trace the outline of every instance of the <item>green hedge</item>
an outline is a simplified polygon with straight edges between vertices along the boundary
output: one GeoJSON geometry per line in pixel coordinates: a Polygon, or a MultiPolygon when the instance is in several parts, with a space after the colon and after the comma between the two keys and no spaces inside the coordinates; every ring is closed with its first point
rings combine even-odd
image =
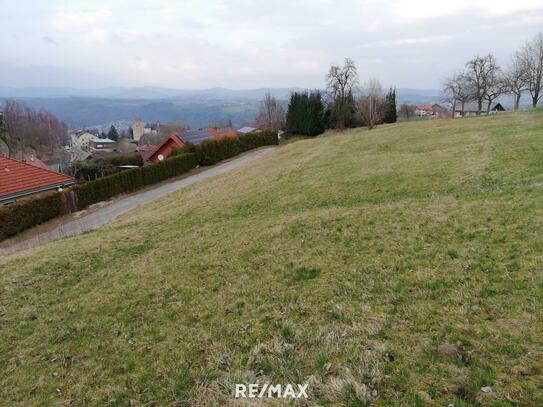
{"type": "Polygon", "coordinates": [[[167,179],[180,175],[189,171],[198,165],[198,158],[196,154],[183,154],[168,159],[159,163],[135,169],[128,170],[92,181],[73,187],[78,197],[79,208],[82,209],[92,204],[106,200],[118,194],[134,191],[145,186],[154,184],[167,179]]]}
{"type": "Polygon", "coordinates": [[[222,160],[233,157],[239,154],[249,150],[268,145],[277,145],[278,141],[277,132],[271,131],[263,131],[259,133],[243,135],[236,137],[226,137],[222,139],[205,141],[199,145],[188,145],[181,148],[175,149],[171,152],[170,157],[180,154],[193,153],[199,155],[199,165],[212,165],[222,160]]]}
{"type": "Polygon", "coordinates": [[[0,206],[0,241],[6,238],[17,234],[27,229],[45,222],[60,215],[60,209],[61,205],[60,198],[60,193],[56,192],[34,198],[25,199],[8,205],[0,206]]]}

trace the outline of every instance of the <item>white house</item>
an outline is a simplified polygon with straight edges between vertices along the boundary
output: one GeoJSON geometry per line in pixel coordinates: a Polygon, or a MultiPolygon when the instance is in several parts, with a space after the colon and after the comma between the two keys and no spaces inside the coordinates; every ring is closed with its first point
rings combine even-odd
{"type": "Polygon", "coordinates": [[[81,150],[86,150],[89,148],[90,144],[91,141],[99,138],[97,134],[90,131],[85,130],[77,133],[72,136],[72,143],[75,148],[81,150]]]}

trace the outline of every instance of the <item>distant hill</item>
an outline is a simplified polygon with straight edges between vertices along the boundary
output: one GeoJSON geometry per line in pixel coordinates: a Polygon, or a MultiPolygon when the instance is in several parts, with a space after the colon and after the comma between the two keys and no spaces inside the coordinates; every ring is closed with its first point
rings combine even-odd
{"type": "MultiPolygon", "coordinates": [[[[147,121],[171,122],[181,120],[193,128],[199,128],[215,122],[231,121],[236,127],[250,123],[256,115],[260,104],[266,93],[270,93],[286,103],[292,91],[305,90],[301,88],[265,88],[241,90],[218,88],[199,90],[182,90],[154,87],[143,87],[135,88],[115,87],[99,89],[85,89],[50,87],[22,88],[0,87],[0,102],[4,103],[7,98],[15,98],[37,109],[46,109],[68,124],[71,129],[86,127],[100,127],[119,122],[129,122],[136,117],[140,117],[147,121]]],[[[400,89],[397,90],[397,103],[424,103],[437,102],[441,99],[440,90],[400,89]]]]}
{"type": "Polygon", "coordinates": [[[304,90],[301,88],[264,88],[241,90],[237,90],[218,87],[214,88],[199,90],[189,90],[154,87],[137,87],[133,88],[123,87],[113,87],[97,89],[84,89],[64,87],[39,87],[19,88],[0,86],[0,97],[30,98],[73,97],[100,98],[129,99],[156,99],[179,98],[183,99],[188,98],[221,100],[224,99],[261,99],[268,92],[281,99],[286,99],[292,91],[299,90],[304,90]]]}

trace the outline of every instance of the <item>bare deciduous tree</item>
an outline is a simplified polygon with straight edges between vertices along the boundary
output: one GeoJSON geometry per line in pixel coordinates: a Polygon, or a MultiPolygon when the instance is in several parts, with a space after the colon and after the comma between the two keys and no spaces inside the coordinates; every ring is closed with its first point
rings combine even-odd
{"type": "Polygon", "coordinates": [[[524,74],[524,79],[532,99],[532,107],[537,107],[539,101],[543,96],[543,33],[539,32],[533,40],[528,42],[520,52],[519,56],[524,74]]]}
{"type": "Polygon", "coordinates": [[[356,66],[352,59],[346,58],[343,67],[332,65],[326,77],[327,92],[329,99],[328,103],[333,113],[336,127],[342,129],[348,125],[353,113],[351,110],[354,106],[353,94],[356,93],[358,82],[358,74],[356,66]]]}
{"type": "Polygon", "coordinates": [[[491,87],[494,88],[499,81],[499,68],[493,55],[489,54],[483,57],[477,56],[466,63],[467,70],[466,77],[470,84],[473,92],[473,98],[477,103],[479,113],[483,110],[483,102],[487,99],[491,87]]]}
{"type": "Polygon", "coordinates": [[[452,105],[452,117],[455,118],[456,106],[459,102],[461,106],[461,116],[464,116],[465,112],[465,103],[473,100],[474,90],[470,81],[465,73],[460,73],[462,74],[455,75],[451,78],[446,80],[443,89],[445,96],[446,94],[445,100],[449,101],[452,105]]]}
{"type": "Polygon", "coordinates": [[[59,121],[52,113],[44,111],[36,111],[22,103],[15,100],[8,100],[6,106],[4,117],[6,127],[11,145],[9,145],[11,154],[21,156],[34,151],[41,153],[50,154],[55,152],[60,147],[68,143],[67,125],[59,121]]]}
{"type": "Polygon", "coordinates": [[[274,130],[278,130],[282,129],[285,125],[286,117],[286,112],[283,106],[276,99],[276,98],[269,93],[266,93],[265,97],[261,104],[259,112],[255,120],[256,127],[261,128],[265,128],[274,130]]]}
{"type": "Polygon", "coordinates": [[[402,104],[399,108],[398,112],[399,118],[400,116],[403,120],[408,121],[415,116],[416,105],[402,104]]]}
{"type": "Polygon", "coordinates": [[[514,99],[514,110],[516,111],[519,109],[520,101],[523,92],[527,91],[528,87],[526,81],[526,73],[521,54],[520,53],[516,53],[513,58],[510,66],[504,74],[503,79],[504,91],[513,95],[514,99]]]}
{"type": "Polygon", "coordinates": [[[486,95],[485,93],[484,99],[487,103],[486,114],[488,115],[490,112],[492,102],[505,93],[506,93],[506,88],[505,81],[503,75],[498,74],[489,84],[487,88],[486,95]]]}
{"type": "Polygon", "coordinates": [[[372,77],[368,81],[364,86],[363,92],[364,96],[359,100],[358,107],[359,114],[363,120],[363,121],[370,129],[374,127],[377,122],[380,118],[383,102],[383,92],[381,84],[376,78],[372,77]]]}

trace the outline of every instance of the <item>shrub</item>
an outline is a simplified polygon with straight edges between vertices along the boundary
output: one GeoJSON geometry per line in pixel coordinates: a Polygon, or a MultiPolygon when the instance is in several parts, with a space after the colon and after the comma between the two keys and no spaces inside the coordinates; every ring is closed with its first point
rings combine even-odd
{"type": "Polygon", "coordinates": [[[60,193],[56,192],[40,196],[19,201],[8,205],[0,206],[0,240],[3,240],[27,229],[45,222],[60,215],[60,193]]]}
{"type": "Polygon", "coordinates": [[[182,154],[168,159],[159,163],[134,169],[124,171],[73,187],[77,194],[80,209],[84,208],[94,203],[106,200],[114,196],[122,193],[131,192],[148,185],[154,184],[172,177],[188,172],[198,164],[198,158],[196,154],[182,154]]]}
{"type": "Polygon", "coordinates": [[[208,140],[198,145],[188,144],[181,148],[173,149],[169,157],[181,154],[194,153],[198,155],[200,165],[212,165],[222,160],[233,157],[239,154],[249,150],[268,145],[278,145],[278,138],[276,132],[271,130],[267,130],[259,133],[243,135],[236,137],[226,137],[219,140],[208,140]]]}

